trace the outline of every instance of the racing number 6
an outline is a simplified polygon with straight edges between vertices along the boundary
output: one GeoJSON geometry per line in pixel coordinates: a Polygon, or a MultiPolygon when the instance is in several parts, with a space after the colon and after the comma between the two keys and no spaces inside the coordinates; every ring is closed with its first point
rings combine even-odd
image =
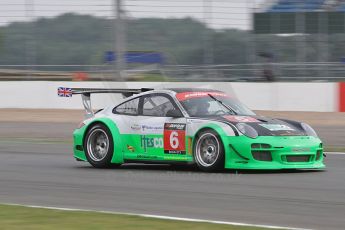
{"type": "Polygon", "coordinates": [[[186,153],[185,148],[186,124],[182,123],[165,123],[163,137],[164,135],[164,153],[171,154],[184,154],[186,153]]]}
{"type": "Polygon", "coordinates": [[[174,131],[172,131],[170,135],[170,145],[173,149],[177,149],[179,147],[178,132],[174,131]]]}

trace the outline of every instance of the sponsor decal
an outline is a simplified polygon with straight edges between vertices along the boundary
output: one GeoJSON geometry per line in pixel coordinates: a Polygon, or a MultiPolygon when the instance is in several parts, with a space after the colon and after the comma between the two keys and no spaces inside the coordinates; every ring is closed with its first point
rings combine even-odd
{"type": "Polygon", "coordinates": [[[185,138],[186,132],[186,124],[180,123],[165,123],[164,128],[164,153],[169,154],[186,154],[185,138]]]}
{"type": "Polygon", "coordinates": [[[286,125],[282,124],[258,124],[261,126],[271,131],[295,131],[294,129],[286,125]]]}
{"type": "Polygon", "coordinates": [[[203,122],[203,121],[192,119],[187,119],[187,123],[190,124],[198,124],[203,122]]]}
{"type": "Polygon", "coordinates": [[[163,148],[163,139],[162,137],[158,138],[160,137],[151,138],[153,137],[148,137],[144,135],[142,136],[141,137],[141,147],[145,150],[143,151],[147,152],[147,148],[163,148]]]}
{"type": "Polygon", "coordinates": [[[58,87],[58,96],[61,97],[72,97],[72,89],[70,88],[62,87],[58,87]]]}
{"type": "Polygon", "coordinates": [[[188,100],[189,99],[193,98],[208,97],[209,93],[210,94],[213,96],[228,97],[228,95],[222,92],[218,92],[210,91],[208,92],[186,92],[178,93],[176,94],[176,98],[180,101],[188,100]]]}
{"type": "Polygon", "coordinates": [[[139,159],[156,159],[159,157],[152,155],[138,154],[137,157],[139,159]]]}
{"type": "Polygon", "coordinates": [[[301,136],[305,134],[301,133],[300,134],[293,132],[296,130],[292,131],[288,130],[284,130],[284,133],[280,133],[281,136],[289,136],[293,135],[291,134],[301,136]]]}
{"type": "Polygon", "coordinates": [[[187,138],[188,144],[188,155],[193,155],[192,146],[192,142],[193,144],[192,139],[193,138],[189,137],[187,138]]]}
{"type": "Polygon", "coordinates": [[[181,160],[187,160],[187,157],[183,155],[166,155],[165,157],[164,155],[164,160],[178,160],[176,161],[181,160]]]}
{"type": "Polygon", "coordinates": [[[131,129],[134,130],[140,130],[141,128],[142,127],[138,124],[131,124],[131,129]]]}
{"type": "Polygon", "coordinates": [[[310,148],[292,148],[292,151],[295,152],[309,152],[310,150],[310,148]]]}
{"type": "Polygon", "coordinates": [[[134,147],[127,144],[127,148],[130,152],[134,152],[135,150],[135,148],[134,147]]]}
{"type": "Polygon", "coordinates": [[[246,116],[242,116],[230,115],[226,115],[228,116],[223,116],[225,119],[231,122],[242,122],[249,123],[256,122],[260,122],[260,121],[252,117],[246,116]]]}
{"type": "Polygon", "coordinates": [[[163,129],[163,126],[158,126],[146,125],[142,125],[141,128],[143,132],[148,131],[158,131],[163,129]]]}

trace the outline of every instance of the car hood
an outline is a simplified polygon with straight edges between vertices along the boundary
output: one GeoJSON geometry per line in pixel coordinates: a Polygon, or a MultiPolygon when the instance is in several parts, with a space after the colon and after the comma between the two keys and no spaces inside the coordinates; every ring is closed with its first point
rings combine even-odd
{"type": "Polygon", "coordinates": [[[305,131],[302,127],[300,122],[286,120],[284,119],[279,119],[259,116],[255,115],[256,116],[251,116],[230,115],[218,116],[213,118],[217,120],[235,125],[238,123],[244,123],[254,128],[258,132],[259,136],[305,136],[307,135],[305,131]]]}

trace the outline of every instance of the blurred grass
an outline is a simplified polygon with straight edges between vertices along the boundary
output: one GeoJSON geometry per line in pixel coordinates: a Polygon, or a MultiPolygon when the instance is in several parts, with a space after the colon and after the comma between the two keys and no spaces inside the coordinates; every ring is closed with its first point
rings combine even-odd
{"type": "Polygon", "coordinates": [[[137,230],[170,230],[177,229],[200,230],[206,230],[210,229],[219,230],[262,230],[266,228],[247,227],[217,224],[181,221],[166,220],[142,217],[132,215],[110,214],[87,211],[68,211],[38,208],[34,208],[11,205],[0,205],[0,225],[2,230],[49,230],[62,229],[66,230],[73,229],[93,230],[106,229],[137,230]]]}
{"type": "Polygon", "coordinates": [[[157,73],[142,73],[137,75],[133,75],[129,77],[128,76],[129,80],[137,81],[150,82],[162,82],[171,81],[171,79],[162,75],[163,74],[157,73]]]}
{"type": "Polygon", "coordinates": [[[0,143],[27,143],[36,144],[34,143],[41,144],[68,144],[73,145],[73,139],[71,138],[42,138],[36,137],[38,138],[17,137],[12,137],[8,138],[4,137],[0,137],[0,143]]]}
{"type": "Polygon", "coordinates": [[[345,147],[339,146],[325,146],[324,148],[324,152],[345,152],[345,147]]]}

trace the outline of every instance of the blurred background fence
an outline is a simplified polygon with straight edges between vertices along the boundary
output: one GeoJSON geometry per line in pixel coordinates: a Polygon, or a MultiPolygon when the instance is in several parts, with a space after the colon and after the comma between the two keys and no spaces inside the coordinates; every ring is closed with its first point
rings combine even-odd
{"type": "Polygon", "coordinates": [[[121,81],[126,80],[157,81],[345,81],[345,2],[340,0],[165,0],[4,0],[0,1],[0,80],[106,80],[121,81]]]}

